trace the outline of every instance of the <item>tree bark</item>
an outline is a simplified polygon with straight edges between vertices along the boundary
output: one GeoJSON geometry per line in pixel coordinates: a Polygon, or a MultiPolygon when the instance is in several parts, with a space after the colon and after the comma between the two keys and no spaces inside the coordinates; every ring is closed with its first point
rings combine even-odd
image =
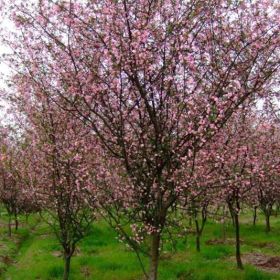
{"type": "Polygon", "coordinates": [[[9,214],[8,228],[8,235],[10,238],[12,234],[11,221],[11,217],[9,214]]]}
{"type": "Polygon", "coordinates": [[[198,222],[197,217],[195,217],[196,233],[196,248],[197,252],[200,252],[200,231],[198,222]]]}
{"type": "Polygon", "coordinates": [[[243,266],[241,258],[240,243],[240,234],[239,217],[239,213],[236,212],[235,215],[235,226],[236,242],[236,256],[237,266],[239,269],[243,269],[243,266]]]}
{"type": "Polygon", "coordinates": [[[223,239],[224,243],[226,239],[226,234],[225,219],[225,206],[223,206],[222,219],[222,232],[223,236],[222,234],[223,239]]]}
{"type": "Polygon", "coordinates": [[[19,225],[18,221],[18,217],[16,213],[15,216],[15,228],[17,232],[18,228],[18,224],[19,225]]]}
{"type": "Polygon", "coordinates": [[[266,213],[265,215],[266,225],[266,232],[270,232],[271,231],[270,220],[270,215],[266,213]]]}
{"type": "Polygon", "coordinates": [[[68,255],[64,257],[64,269],[63,280],[68,280],[69,278],[70,268],[71,256],[68,255]]]}
{"type": "Polygon", "coordinates": [[[257,213],[257,207],[254,207],[253,221],[253,225],[255,226],[256,225],[257,213]]]}
{"type": "Polygon", "coordinates": [[[197,234],[196,239],[196,248],[197,252],[200,252],[200,236],[201,235],[197,234]]]}
{"type": "Polygon", "coordinates": [[[235,226],[235,209],[234,211],[233,207],[231,203],[228,203],[228,206],[232,221],[232,224],[234,228],[235,226]]]}
{"type": "Polygon", "coordinates": [[[150,267],[149,280],[156,280],[157,278],[158,270],[159,256],[160,238],[160,233],[154,233],[151,238],[151,250],[150,263],[150,267]]]}

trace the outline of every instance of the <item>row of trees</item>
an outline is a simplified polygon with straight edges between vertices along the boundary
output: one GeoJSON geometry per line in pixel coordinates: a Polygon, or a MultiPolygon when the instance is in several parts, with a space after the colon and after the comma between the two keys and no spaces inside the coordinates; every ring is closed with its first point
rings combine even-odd
{"type": "MultiPolygon", "coordinates": [[[[41,217],[50,225],[63,248],[65,261],[65,279],[67,279],[70,269],[70,261],[78,243],[88,232],[97,215],[104,217],[118,233],[121,240],[126,242],[137,254],[140,261],[143,254],[152,257],[148,250],[147,241],[155,230],[147,221],[146,213],[131,214],[130,209],[133,205],[133,190],[128,193],[121,193],[127,182],[126,174],[101,153],[101,149],[95,141],[96,136],[79,124],[78,120],[69,119],[63,110],[41,111],[44,102],[40,101],[32,111],[25,133],[13,139],[10,135],[15,133],[4,129],[1,135],[1,167],[0,200],[7,210],[9,217],[8,231],[11,236],[11,221],[13,216],[17,230],[19,214],[40,213],[41,217]],[[115,171],[115,176],[110,175],[115,171]],[[127,213],[123,214],[125,208],[127,213]],[[130,228],[126,226],[129,222],[130,228]]],[[[239,110],[222,130],[196,155],[191,175],[187,174],[190,170],[186,169],[186,186],[180,190],[176,190],[179,194],[178,202],[172,206],[168,214],[170,218],[166,220],[166,226],[160,233],[161,238],[167,237],[175,243],[178,237],[188,233],[188,219],[194,222],[196,234],[196,249],[200,252],[200,240],[207,219],[220,217],[223,224],[227,218],[226,207],[231,216],[236,238],[236,256],[238,268],[242,268],[240,248],[239,217],[242,209],[253,209],[255,225],[256,211],[259,207],[266,219],[265,231],[270,232],[270,218],[274,207],[278,207],[280,200],[279,172],[280,166],[280,128],[278,124],[267,118],[248,111],[239,110]]]]}
{"type": "MultiPolygon", "coordinates": [[[[273,205],[279,201],[279,184],[280,134],[276,114],[269,105],[277,93],[277,75],[279,71],[279,26],[277,8],[273,2],[263,1],[167,1],[80,1],[43,1],[37,3],[20,3],[4,4],[19,30],[14,34],[5,34],[4,40],[14,52],[7,58],[15,73],[10,82],[10,89],[4,94],[12,103],[15,122],[21,127],[11,136],[3,137],[1,163],[3,202],[8,191],[8,200],[18,199],[11,213],[19,212],[20,200],[29,200],[22,205],[34,205],[53,229],[64,250],[65,268],[64,279],[68,279],[71,259],[77,243],[87,232],[97,215],[104,217],[137,254],[140,261],[143,253],[150,257],[150,270],[144,273],[149,280],[156,280],[162,239],[166,232],[171,232],[176,225],[174,215],[186,218],[185,209],[194,217],[197,233],[197,248],[210,209],[227,204],[236,229],[236,255],[238,267],[242,269],[239,235],[239,216],[242,204],[260,207],[266,216],[267,230],[270,230],[269,221],[273,205]],[[256,103],[261,98],[265,101],[267,111],[262,116],[255,111],[256,103]]],[[[183,231],[183,221],[177,229],[183,231]]]]}

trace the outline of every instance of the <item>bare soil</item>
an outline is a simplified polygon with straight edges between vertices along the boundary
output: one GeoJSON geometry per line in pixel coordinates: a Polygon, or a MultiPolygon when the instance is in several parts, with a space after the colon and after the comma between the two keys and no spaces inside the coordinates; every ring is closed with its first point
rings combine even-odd
{"type": "MultiPolygon", "coordinates": [[[[234,245],[235,243],[235,239],[231,238],[226,238],[228,239],[212,239],[205,241],[206,245],[224,245],[222,244],[230,245],[234,245]]],[[[244,240],[241,239],[240,242],[241,244],[244,243],[244,240]]]]}
{"type": "Polygon", "coordinates": [[[252,253],[250,254],[244,254],[242,257],[243,262],[249,264],[251,264],[255,266],[260,269],[264,270],[268,272],[280,273],[280,256],[272,256],[266,255],[259,253],[252,253]]]}
{"type": "Polygon", "coordinates": [[[10,256],[6,255],[4,256],[0,256],[1,262],[7,265],[10,265],[14,263],[14,261],[10,256]]]}

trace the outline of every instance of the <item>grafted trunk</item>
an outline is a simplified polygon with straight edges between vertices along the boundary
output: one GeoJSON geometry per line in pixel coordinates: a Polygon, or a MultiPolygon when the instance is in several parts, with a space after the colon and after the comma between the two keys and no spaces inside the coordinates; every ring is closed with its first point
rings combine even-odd
{"type": "Polygon", "coordinates": [[[197,252],[200,252],[200,239],[207,219],[207,205],[204,205],[201,210],[201,225],[199,225],[198,215],[198,211],[195,210],[194,212],[194,216],[196,231],[196,248],[197,252]]]}
{"type": "Polygon", "coordinates": [[[18,228],[18,224],[19,226],[18,218],[17,214],[15,214],[15,228],[17,232],[18,228]]]}
{"type": "Polygon", "coordinates": [[[67,280],[69,279],[70,271],[70,267],[71,259],[75,250],[75,245],[73,244],[65,244],[63,245],[64,251],[64,269],[63,280],[67,280]]]}
{"type": "Polygon", "coordinates": [[[158,271],[159,256],[160,240],[160,233],[154,233],[151,238],[151,250],[150,255],[150,267],[149,280],[155,280],[157,279],[158,271]]]}
{"type": "Polygon", "coordinates": [[[270,214],[268,213],[265,214],[266,226],[266,232],[270,232],[271,231],[270,220],[270,214]]]}
{"type": "Polygon", "coordinates": [[[239,215],[236,211],[235,216],[235,226],[236,242],[236,256],[237,266],[239,269],[243,269],[243,266],[241,258],[240,241],[240,230],[239,219],[239,215]]]}
{"type": "Polygon", "coordinates": [[[196,248],[197,252],[200,252],[200,237],[199,233],[196,237],[196,248]]]}
{"type": "Polygon", "coordinates": [[[8,235],[10,238],[12,234],[11,221],[11,217],[9,214],[8,227],[8,235]]]}
{"type": "Polygon", "coordinates": [[[196,248],[197,252],[200,252],[200,239],[201,233],[199,228],[199,224],[196,216],[195,220],[196,230],[196,248]]]}
{"type": "Polygon", "coordinates": [[[63,280],[67,280],[69,279],[70,269],[71,256],[68,255],[64,257],[64,269],[63,280]]]}
{"type": "Polygon", "coordinates": [[[235,226],[235,209],[234,211],[233,207],[231,203],[228,203],[228,206],[232,221],[232,225],[235,226]]]}
{"type": "Polygon", "coordinates": [[[256,225],[257,215],[257,207],[254,207],[253,221],[253,225],[255,226],[256,225]]]}
{"type": "Polygon", "coordinates": [[[226,239],[226,233],[225,218],[225,206],[223,206],[222,219],[222,233],[223,241],[227,240],[226,239]]]}
{"type": "Polygon", "coordinates": [[[265,216],[265,230],[268,234],[271,230],[270,221],[270,217],[272,213],[272,209],[273,205],[265,203],[263,203],[262,208],[262,210],[265,216]]]}

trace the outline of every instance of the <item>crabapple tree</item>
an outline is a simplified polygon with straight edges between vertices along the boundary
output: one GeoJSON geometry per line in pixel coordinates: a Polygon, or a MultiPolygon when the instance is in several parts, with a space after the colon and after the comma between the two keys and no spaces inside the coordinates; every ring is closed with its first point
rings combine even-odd
{"type": "Polygon", "coordinates": [[[24,78],[17,77],[17,81],[15,89],[17,90],[17,98],[15,103],[15,107],[25,120],[24,132],[26,137],[26,147],[29,152],[25,154],[27,164],[25,168],[29,177],[29,186],[32,189],[38,205],[44,210],[41,215],[52,229],[63,249],[64,262],[65,266],[63,279],[69,279],[70,266],[71,258],[75,251],[77,244],[88,232],[95,216],[94,208],[95,204],[94,189],[92,182],[93,159],[90,158],[94,156],[93,150],[94,142],[90,130],[80,126],[76,119],[58,107],[38,88],[27,88],[30,86],[24,78]]]}
{"type": "Polygon", "coordinates": [[[169,216],[181,193],[191,186],[186,179],[186,170],[191,170],[194,157],[221,128],[241,104],[262,95],[268,95],[273,91],[274,79],[279,67],[279,45],[277,7],[273,1],[226,1],[218,0],[204,1],[200,0],[182,1],[113,0],[89,1],[52,1],[42,0],[35,6],[32,2],[10,1],[11,14],[19,31],[12,36],[6,36],[5,40],[15,52],[10,59],[11,63],[32,88],[40,88],[60,108],[70,113],[93,131],[105,151],[110,154],[122,171],[117,173],[126,178],[125,183],[114,189],[116,196],[122,199],[122,207],[110,213],[120,213],[130,221],[138,221],[150,237],[150,263],[149,280],[157,279],[161,235],[167,223],[169,216]]]}

